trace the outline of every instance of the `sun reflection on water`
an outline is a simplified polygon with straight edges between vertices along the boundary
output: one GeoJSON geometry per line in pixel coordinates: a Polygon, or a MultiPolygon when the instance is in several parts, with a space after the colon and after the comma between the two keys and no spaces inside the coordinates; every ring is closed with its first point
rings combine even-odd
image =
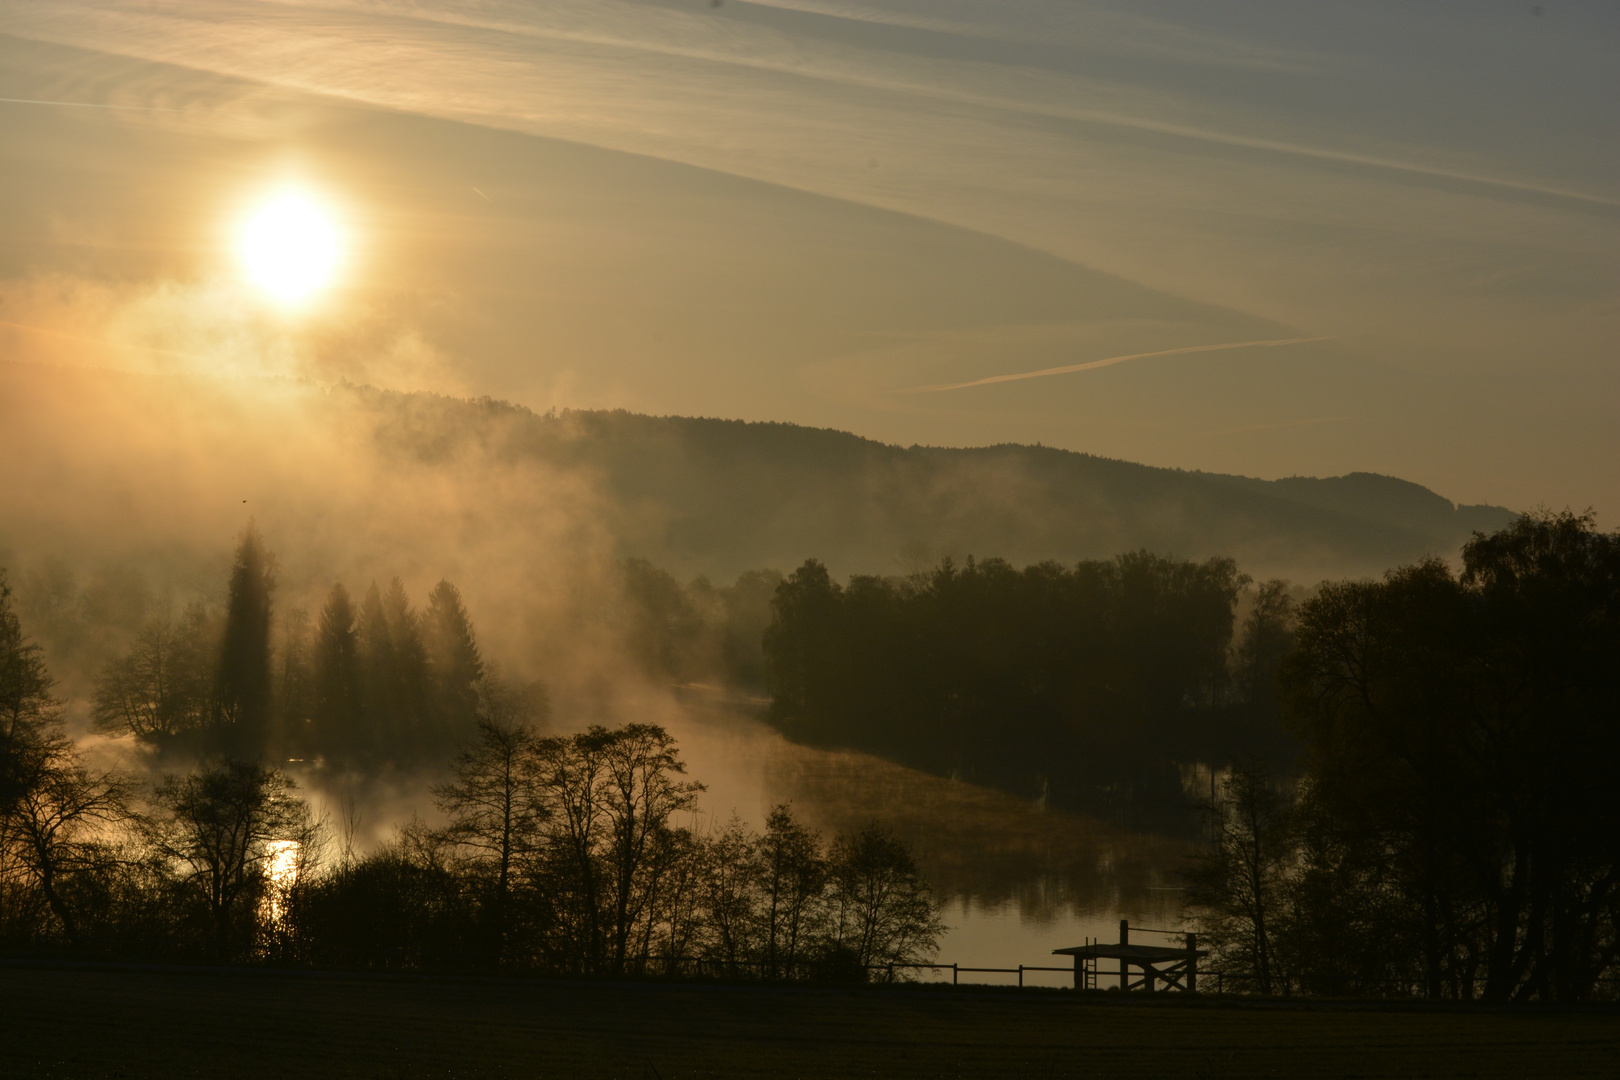
{"type": "Polygon", "coordinates": [[[280,924],[284,914],[286,894],[296,882],[300,871],[301,844],[295,840],[275,840],[267,844],[268,856],[266,864],[266,875],[270,886],[267,899],[267,915],[271,924],[280,924]]]}

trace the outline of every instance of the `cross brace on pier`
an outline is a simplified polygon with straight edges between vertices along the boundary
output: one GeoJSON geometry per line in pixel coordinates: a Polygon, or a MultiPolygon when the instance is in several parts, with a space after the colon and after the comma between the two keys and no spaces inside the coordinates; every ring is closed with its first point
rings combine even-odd
{"type": "Polygon", "coordinates": [[[1196,933],[1185,933],[1186,946],[1182,948],[1130,944],[1128,920],[1120,920],[1120,942],[1116,945],[1097,943],[1053,950],[1055,955],[1068,955],[1074,958],[1075,989],[1087,989],[1095,986],[1097,960],[1115,960],[1118,964],[1120,986],[1122,990],[1142,989],[1154,993],[1162,982],[1163,988],[1197,992],[1197,961],[1209,953],[1197,948],[1196,933]],[[1133,978],[1131,969],[1140,969],[1140,978],[1133,978]]]}

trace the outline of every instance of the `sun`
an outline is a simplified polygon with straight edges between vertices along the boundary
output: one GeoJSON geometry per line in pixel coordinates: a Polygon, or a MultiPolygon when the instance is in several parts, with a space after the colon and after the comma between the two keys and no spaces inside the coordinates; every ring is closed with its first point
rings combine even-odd
{"type": "Polygon", "coordinates": [[[345,235],[335,215],[319,197],[304,188],[290,187],[278,189],[253,206],[242,219],[237,230],[236,254],[245,278],[281,306],[294,307],[306,304],[334,283],[343,263],[345,235]]]}

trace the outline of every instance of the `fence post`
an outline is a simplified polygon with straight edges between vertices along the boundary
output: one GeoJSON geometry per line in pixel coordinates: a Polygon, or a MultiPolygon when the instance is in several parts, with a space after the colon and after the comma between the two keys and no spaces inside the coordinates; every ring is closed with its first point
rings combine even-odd
{"type": "Polygon", "coordinates": [[[1018,984],[1019,988],[1023,988],[1023,973],[1024,967],[1020,963],[1018,970],[1018,984]]]}
{"type": "Polygon", "coordinates": [[[958,965],[954,963],[952,964],[953,974],[953,986],[958,984],[958,965]]]}

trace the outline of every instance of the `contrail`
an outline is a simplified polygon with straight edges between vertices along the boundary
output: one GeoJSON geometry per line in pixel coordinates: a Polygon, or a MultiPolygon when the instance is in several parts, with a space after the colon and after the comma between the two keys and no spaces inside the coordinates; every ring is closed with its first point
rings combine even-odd
{"type": "Polygon", "coordinates": [[[98,103],[59,101],[33,99],[0,98],[0,103],[8,103],[119,110],[146,111],[161,111],[182,112],[186,110],[170,107],[102,104],[98,103]]]}
{"type": "Polygon", "coordinates": [[[1135,354],[1128,354],[1076,364],[1025,372],[993,376],[968,382],[912,388],[901,392],[916,393],[949,391],[1041,377],[1066,374],[1106,367],[1127,361],[1165,356],[1246,348],[1276,347],[1324,341],[1326,337],[1262,340],[1183,347],[1135,354]]]}

